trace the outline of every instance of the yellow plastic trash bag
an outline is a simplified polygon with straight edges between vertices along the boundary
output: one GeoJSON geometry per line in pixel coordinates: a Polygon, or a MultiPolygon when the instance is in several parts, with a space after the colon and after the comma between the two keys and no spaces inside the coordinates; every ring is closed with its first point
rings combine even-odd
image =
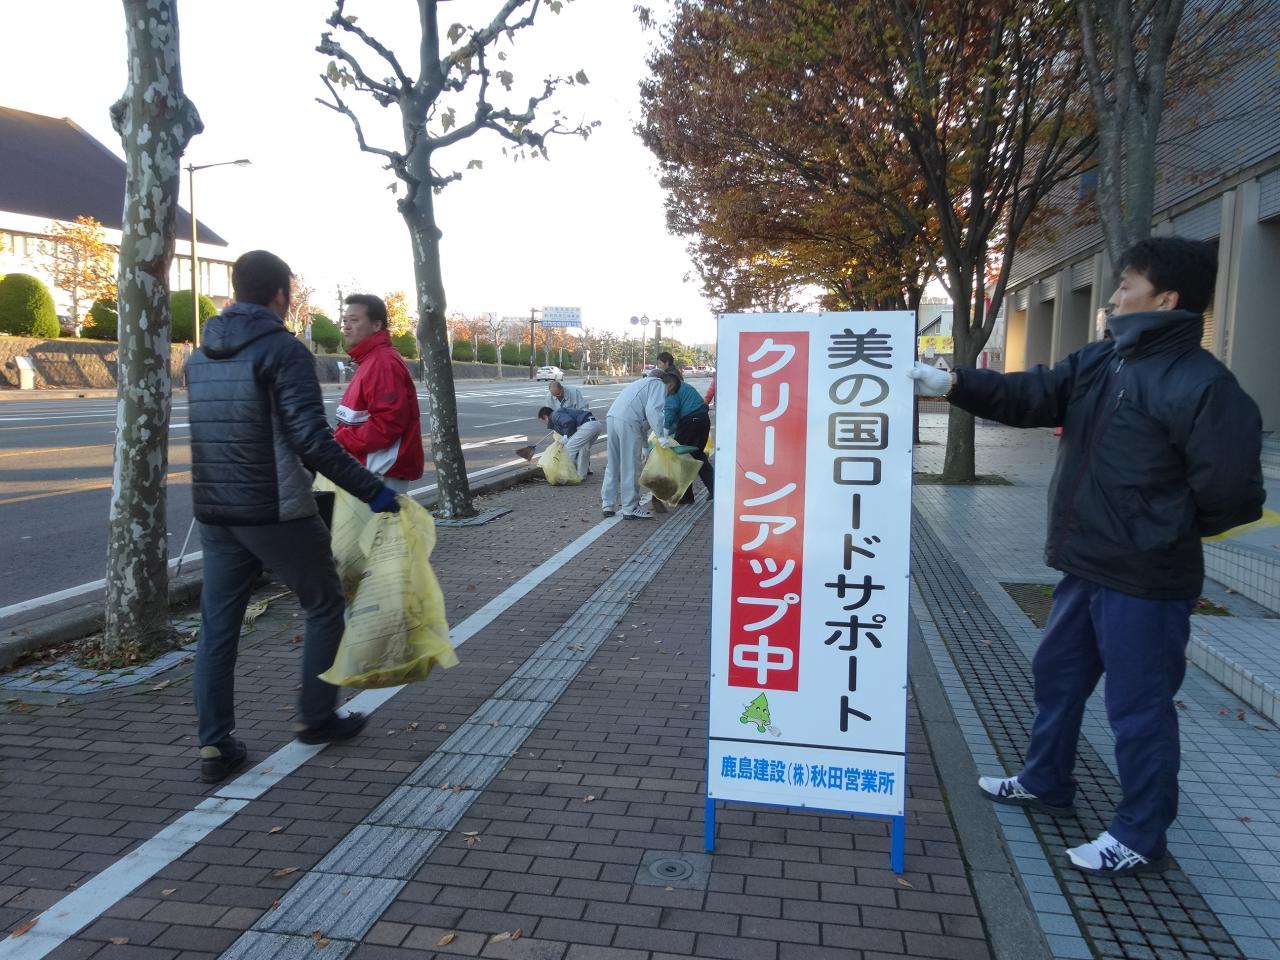
{"type": "Polygon", "coordinates": [[[579,475],[574,464],[571,459],[561,438],[558,434],[553,439],[548,449],[541,455],[539,462],[548,483],[555,485],[571,485],[581,483],[582,479],[579,475]]]}
{"type": "Polygon", "coordinates": [[[1228,540],[1238,536],[1275,526],[1280,525],[1280,513],[1264,508],[1262,515],[1259,519],[1233,528],[1213,536],[1202,538],[1204,542],[1214,542],[1228,540]]]}
{"type": "Polygon", "coordinates": [[[708,439],[704,447],[704,453],[709,457],[713,457],[715,448],[714,441],[714,432],[713,430],[708,433],[708,439]]]}
{"type": "Polygon", "coordinates": [[[659,443],[654,446],[645,463],[639,480],[640,484],[651,490],[656,498],[671,506],[677,505],[701,468],[701,463],[688,454],[678,454],[668,446],[659,443]]]}
{"type": "Polygon", "coordinates": [[[313,488],[318,492],[326,492],[334,494],[334,505],[332,518],[330,522],[331,547],[346,596],[351,599],[365,569],[365,555],[360,546],[360,540],[365,528],[372,520],[374,515],[367,505],[337,486],[330,479],[317,474],[313,488]]]}
{"type": "Polygon", "coordinates": [[[443,594],[428,560],[436,541],[431,513],[408,497],[399,496],[400,512],[372,514],[359,537],[359,548],[364,556],[364,571],[348,609],[346,627],[333,666],[320,677],[328,683],[362,689],[386,687],[425,679],[434,667],[452,668],[459,661],[450,641],[443,594]]]}

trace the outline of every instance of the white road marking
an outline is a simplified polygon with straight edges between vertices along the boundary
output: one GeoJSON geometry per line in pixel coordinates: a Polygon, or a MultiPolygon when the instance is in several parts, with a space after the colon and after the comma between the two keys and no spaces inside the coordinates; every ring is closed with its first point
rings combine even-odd
{"type": "Polygon", "coordinates": [[[46,414],[27,416],[0,416],[0,422],[38,422],[55,420],[80,419],[96,417],[109,418],[115,418],[115,410],[109,411],[84,411],[72,414],[46,414]]]}
{"type": "MultiPolygon", "coordinates": [[[[108,909],[183,855],[240,810],[324,749],[323,745],[305,745],[292,740],[122,858],[38,915],[35,922],[21,938],[10,937],[0,942],[0,960],[40,960],[105,913],[108,909]]],[[[455,647],[463,645],[623,519],[617,516],[602,520],[487,603],[451,631],[451,639],[455,647]]],[[[402,686],[362,692],[347,703],[349,708],[371,714],[401,690],[402,686]]]]}
{"type": "MultiPolygon", "coordinates": [[[[105,587],[106,579],[100,579],[91,582],[68,588],[46,595],[0,608],[0,623],[6,618],[14,615],[86,594],[105,587]]],[[[170,569],[176,568],[180,559],[184,566],[202,558],[202,551],[187,552],[180,558],[170,558],[169,563],[170,569]]]]}
{"type": "Polygon", "coordinates": [[[469,450],[481,448],[492,445],[515,443],[526,443],[528,438],[526,434],[519,434],[468,443],[460,445],[462,450],[469,450]]]}
{"type": "MultiPolygon", "coordinates": [[[[0,622],[9,617],[55,603],[87,594],[105,587],[105,579],[99,579],[94,581],[65,589],[0,608],[0,622]]],[[[468,473],[468,480],[475,480],[517,466],[527,465],[528,461],[516,458],[491,467],[468,473]]],[[[433,492],[437,489],[437,484],[433,483],[409,491],[410,495],[417,496],[433,492]]],[[[180,560],[184,566],[202,558],[202,551],[187,552],[180,560]]],[[[180,558],[170,558],[169,565],[171,569],[177,566],[180,558]]],[[[518,439],[525,440],[523,435],[518,439]]]]}

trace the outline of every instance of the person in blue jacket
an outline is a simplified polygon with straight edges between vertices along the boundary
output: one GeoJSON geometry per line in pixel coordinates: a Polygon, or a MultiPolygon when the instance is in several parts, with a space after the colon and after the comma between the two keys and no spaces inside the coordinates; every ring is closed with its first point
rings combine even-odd
{"type": "Polygon", "coordinates": [[[1191,611],[1203,585],[1202,539],[1259,518],[1265,497],[1260,460],[1262,427],[1259,409],[1226,366],[1201,347],[1204,309],[1210,304],[1217,270],[1215,254],[1203,244],[1173,236],[1139,241],[1120,260],[1120,285],[1110,299],[1109,339],[1092,342],[1052,366],[1003,374],[989,369],[940,370],[918,362],[910,373],[919,395],[942,396],[969,413],[1018,427],[1064,427],[1050,493],[1046,563],[1065,574],[1055,590],[1051,615],[1032,663],[1037,711],[1023,768],[1015,777],[982,776],[978,786],[991,801],[1028,807],[1056,815],[1071,815],[1076,783],[1072,775],[1085,703],[1105,671],[1105,700],[1123,796],[1106,831],[1092,841],[1067,850],[1068,865],[1085,872],[1115,877],[1166,866],[1166,833],[1177,815],[1180,748],[1175,695],[1184,678],[1191,611]]]}
{"type": "MultiPolygon", "coordinates": [[[[708,440],[710,431],[709,408],[698,391],[687,383],[677,373],[665,372],[660,375],[665,385],[667,394],[664,407],[664,419],[667,430],[679,444],[696,448],[690,455],[703,463],[698,476],[706,488],[709,500],[714,497],[714,478],[713,469],[704,450],[708,440]]],[[[683,496],[682,503],[693,503],[692,485],[683,496]]]]}

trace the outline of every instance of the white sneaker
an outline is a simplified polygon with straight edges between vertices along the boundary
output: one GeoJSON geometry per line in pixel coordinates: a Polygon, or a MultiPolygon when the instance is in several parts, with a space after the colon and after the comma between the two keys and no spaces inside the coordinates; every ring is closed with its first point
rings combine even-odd
{"type": "Polygon", "coordinates": [[[624,513],[623,516],[628,519],[640,519],[645,520],[652,519],[654,515],[652,510],[642,507],[631,513],[624,513]]]}
{"type": "Polygon", "coordinates": [[[1071,805],[1054,805],[1045,802],[1024,788],[1016,777],[1004,778],[983,776],[979,778],[978,785],[983,794],[993,802],[1024,807],[1053,815],[1071,815],[1075,808],[1071,805]]]}
{"type": "Polygon", "coordinates": [[[1086,873],[1105,876],[1118,877],[1141,872],[1159,872],[1167,866],[1167,857],[1150,859],[1134,851],[1116,839],[1108,832],[1103,832],[1096,840],[1066,850],[1070,865],[1086,873]]]}

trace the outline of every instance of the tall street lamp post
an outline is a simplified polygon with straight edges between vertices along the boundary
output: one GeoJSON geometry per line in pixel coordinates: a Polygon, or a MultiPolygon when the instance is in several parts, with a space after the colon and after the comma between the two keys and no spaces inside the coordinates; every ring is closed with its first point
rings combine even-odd
{"type": "Polygon", "coordinates": [[[192,281],[193,339],[195,349],[200,348],[199,296],[197,236],[198,226],[196,215],[194,185],[194,174],[198,171],[215,167],[232,165],[243,167],[252,164],[250,159],[240,159],[238,160],[199,165],[188,164],[186,168],[189,175],[189,213],[191,221],[191,259],[192,281]]]}
{"type": "Polygon", "coordinates": [[[537,308],[530,308],[530,365],[529,374],[530,380],[535,380],[536,347],[535,327],[537,316],[541,311],[537,308]]]}
{"type": "Polygon", "coordinates": [[[640,372],[643,376],[644,370],[645,344],[646,339],[647,327],[650,322],[650,318],[645,313],[640,316],[632,316],[629,322],[633,325],[640,325],[642,330],[640,349],[640,372]]]}
{"type": "Polygon", "coordinates": [[[665,324],[676,327],[682,326],[682,318],[672,318],[668,317],[661,320],[655,320],[655,333],[653,346],[656,353],[660,352],[662,325],[665,324]]]}

